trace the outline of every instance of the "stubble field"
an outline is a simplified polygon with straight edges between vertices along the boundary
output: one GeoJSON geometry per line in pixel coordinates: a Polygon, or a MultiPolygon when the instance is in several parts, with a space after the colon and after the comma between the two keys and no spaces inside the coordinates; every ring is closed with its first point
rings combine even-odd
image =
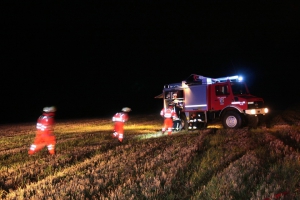
{"type": "Polygon", "coordinates": [[[56,156],[49,155],[46,148],[31,157],[27,154],[29,147],[35,136],[35,122],[23,124],[5,125],[0,125],[0,195],[1,199],[112,199],[158,199],[224,200],[235,199],[239,200],[300,199],[300,107],[294,107],[272,115],[269,117],[270,127],[263,126],[256,129],[245,128],[237,130],[230,130],[210,128],[196,131],[182,131],[169,136],[160,133],[162,122],[159,114],[155,115],[131,116],[125,127],[124,143],[119,143],[117,139],[112,138],[112,125],[111,118],[106,118],[79,120],[57,121],[55,127],[55,134],[57,139],[56,156]]]}

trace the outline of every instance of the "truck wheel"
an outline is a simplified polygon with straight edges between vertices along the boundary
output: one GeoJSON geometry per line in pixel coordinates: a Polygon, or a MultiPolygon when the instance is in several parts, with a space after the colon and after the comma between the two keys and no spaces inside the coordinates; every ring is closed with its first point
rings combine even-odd
{"type": "Polygon", "coordinates": [[[229,129],[236,129],[241,127],[242,123],[242,119],[239,113],[232,111],[230,111],[226,113],[225,114],[222,120],[223,126],[224,128],[229,129]]]}
{"type": "Polygon", "coordinates": [[[185,115],[186,114],[182,114],[180,115],[181,123],[182,130],[188,130],[188,126],[187,119],[185,115]]]}

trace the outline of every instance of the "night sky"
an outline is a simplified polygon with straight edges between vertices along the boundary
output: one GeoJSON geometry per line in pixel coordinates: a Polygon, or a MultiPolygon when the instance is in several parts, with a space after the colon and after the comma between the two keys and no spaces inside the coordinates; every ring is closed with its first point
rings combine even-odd
{"type": "Polygon", "coordinates": [[[101,117],[110,117],[124,106],[132,107],[132,114],[157,113],[159,118],[159,112],[162,107],[162,100],[153,98],[162,92],[163,84],[180,82],[193,73],[214,78],[235,75],[242,75],[248,84],[251,93],[264,98],[267,105],[274,110],[282,109],[299,102],[300,92],[298,80],[300,58],[299,23],[300,3],[296,1],[216,1],[157,1],[144,1],[91,1],[87,2],[67,1],[43,1],[21,2],[5,1],[1,3],[1,22],[0,33],[1,48],[0,63],[1,67],[0,84],[0,124],[35,121],[40,114],[43,107],[53,105],[57,106],[57,119],[101,117]]]}

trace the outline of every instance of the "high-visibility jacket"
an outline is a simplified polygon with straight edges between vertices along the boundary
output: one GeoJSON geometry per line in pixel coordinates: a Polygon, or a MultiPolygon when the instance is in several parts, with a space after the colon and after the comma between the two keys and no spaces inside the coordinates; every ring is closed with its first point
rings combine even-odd
{"type": "Polygon", "coordinates": [[[128,114],[127,113],[119,112],[121,113],[117,113],[113,116],[112,121],[115,122],[126,122],[128,119],[128,114]]]}
{"type": "Polygon", "coordinates": [[[36,126],[37,130],[37,134],[52,134],[53,130],[54,122],[54,113],[44,113],[38,118],[36,126]]]}
{"type": "Polygon", "coordinates": [[[161,116],[165,118],[170,118],[177,117],[176,113],[172,107],[168,107],[170,108],[163,108],[160,113],[161,116]]]}

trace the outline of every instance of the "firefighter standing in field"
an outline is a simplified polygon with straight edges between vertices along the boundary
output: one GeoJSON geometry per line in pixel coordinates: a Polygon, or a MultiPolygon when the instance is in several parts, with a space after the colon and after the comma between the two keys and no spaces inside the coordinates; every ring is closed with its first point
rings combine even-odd
{"type": "Polygon", "coordinates": [[[128,112],[132,111],[131,110],[131,109],[127,107],[123,107],[125,108],[122,108],[122,112],[119,112],[114,115],[112,119],[112,120],[114,123],[114,131],[113,136],[114,138],[118,138],[119,142],[121,142],[123,141],[124,131],[124,123],[129,120],[128,112]]]}
{"type": "Polygon", "coordinates": [[[38,118],[36,126],[36,136],[34,140],[34,142],[30,147],[28,154],[31,155],[39,151],[45,147],[46,145],[48,150],[48,151],[51,155],[55,155],[55,151],[56,139],[54,133],[53,135],[54,118],[56,110],[57,109],[53,106],[51,107],[47,107],[43,108],[43,112],[41,116],[38,118]]]}
{"type": "Polygon", "coordinates": [[[193,113],[190,118],[189,123],[188,129],[191,130],[195,130],[201,128],[201,124],[202,120],[201,121],[201,116],[198,112],[198,115],[197,113],[193,113]]]}
{"type": "Polygon", "coordinates": [[[181,107],[179,106],[179,102],[176,98],[173,102],[174,102],[174,110],[176,114],[177,115],[173,117],[173,130],[176,131],[180,131],[181,129],[181,119],[179,118],[180,116],[181,111],[181,107]]]}
{"type": "Polygon", "coordinates": [[[172,103],[169,103],[169,107],[167,108],[163,108],[160,113],[161,116],[164,117],[164,124],[162,129],[162,133],[164,133],[167,129],[168,135],[171,135],[172,134],[173,122],[173,118],[178,116],[176,114],[176,113],[174,109],[174,103],[170,102],[172,103]]]}

